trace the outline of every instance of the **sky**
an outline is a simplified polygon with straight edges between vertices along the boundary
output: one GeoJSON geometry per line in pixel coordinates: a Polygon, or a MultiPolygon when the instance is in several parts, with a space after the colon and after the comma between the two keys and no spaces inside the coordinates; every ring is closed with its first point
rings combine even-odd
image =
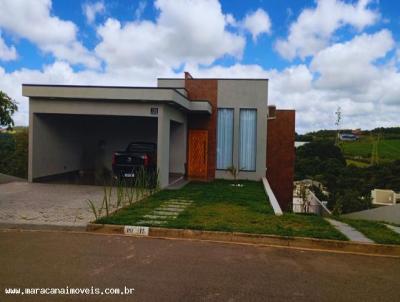
{"type": "Polygon", "coordinates": [[[296,132],[301,133],[321,129],[335,129],[336,109],[341,108],[342,117],[341,128],[364,128],[400,126],[400,1],[384,0],[250,0],[130,0],[109,1],[29,0],[0,0],[0,89],[18,102],[19,110],[13,117],[17,125],[28,125],[28,101],[21,93],[21,83],[95,85],[155,86],[157,77],[183,77],[183,71],[188,71],[195,77],[269,78],[269,103],[279,108],[296,110],[296,132]]]}

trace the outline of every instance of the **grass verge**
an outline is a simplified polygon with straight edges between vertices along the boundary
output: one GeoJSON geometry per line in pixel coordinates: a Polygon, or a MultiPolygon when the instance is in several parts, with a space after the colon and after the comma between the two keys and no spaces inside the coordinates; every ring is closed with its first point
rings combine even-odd
{"type": "Polygon", "coordinates": [[[395,232],[387,227],[382,223],[373,221],[361,220],[352,219],[346,218],[340,218],[339,220],[344,222],[348,224],[359,231],[372,240],[377,243],[384,244],[395,244],[400,245],[400,235],[395,232]]]}
{"type": "Polygon", "coordinates": [[[266,196],[261,182],[247,181],[240,181],[243,187],[231,187],[232,181],[218,180],[209,183],[193,182],[178,190],[170,191],[164,190],[128,207],[123,208],[110,216],[97,220],[97,223],[127,225],[133,225],[145,215],[150,213],[165,202],[171,199],[185,199],[195,201],[174,220],[167,222],[163,227],[216,231],[224,231],[279,235],[344,240],[348,239],[335,229],[321,217],[312,215],[286,214],[279,216],[275,216],[266,196]]]}
{"type": "Polygon", "coordinates": [[[349,167],[349,165],[353,165],[360,168],[365,168],[370,166],[370,164],[364,162],[351,159],[346,159],[346,163],[349,167]]]}

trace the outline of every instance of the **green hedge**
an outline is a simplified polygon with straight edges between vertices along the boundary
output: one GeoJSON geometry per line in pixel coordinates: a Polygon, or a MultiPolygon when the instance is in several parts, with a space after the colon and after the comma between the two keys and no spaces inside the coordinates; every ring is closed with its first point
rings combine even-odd
{"type": "Polygon", "coordinates": [[[0,173],[11,175],[23,178],[27,178],[28,164],[28,128],[19,128],[12,132],[0,133],[0,173]]]}

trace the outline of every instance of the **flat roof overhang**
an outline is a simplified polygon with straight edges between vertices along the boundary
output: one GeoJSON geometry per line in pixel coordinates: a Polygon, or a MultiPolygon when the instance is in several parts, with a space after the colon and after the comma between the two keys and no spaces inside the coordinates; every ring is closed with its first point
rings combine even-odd
{"type": "Polygon", "coordinates": [[[42,98],[51,100],[58,99],[106,100],[125,101],[168,104],[166,105],[176,106],[189,112],[198,113],[203,113],[212,114],[212,105],[207,101],[191,101],[175,88],[141,87],[111,86],[92,86],[52,85],[22,84],[22,95],[31,98],[42,98]]]}

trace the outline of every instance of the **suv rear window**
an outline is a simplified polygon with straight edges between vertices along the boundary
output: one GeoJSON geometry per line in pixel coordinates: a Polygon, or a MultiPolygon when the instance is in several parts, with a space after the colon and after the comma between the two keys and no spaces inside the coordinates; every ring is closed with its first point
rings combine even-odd
{"type": "Polygon", "coordinates": [[[127,151],[130,152],[153,152],[155,149],[155,144],[149,143],[148,144],[144,143],[132,143],[128,146],[127,151]]]}

